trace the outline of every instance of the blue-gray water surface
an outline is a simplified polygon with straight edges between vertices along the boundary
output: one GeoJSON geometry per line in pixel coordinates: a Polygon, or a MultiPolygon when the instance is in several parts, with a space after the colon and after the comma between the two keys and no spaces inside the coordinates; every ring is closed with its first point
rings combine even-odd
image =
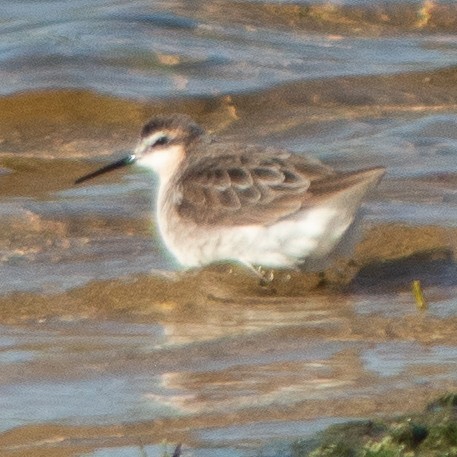
{"type": "Polygon", "coordinates": [[[0,0],[0,366],[0,448],[2,456],[160,456],[181,441],[184,455],[238,457],[287,454],[288,444],[344,420],[416,410],[434,395],[456,388],[457,324],[457,227],[457,7],[453,1],[431,0],[269,2],[265,1],[8,1],[0,0]],[[314,280],[292,272],[279,276],[276,293],[258,287],[253,278],[234,267],[217,267],[200,272],[183,272],[163,247],[153,217],[155,178],[135,168],[76,188],[73,179],[134,147],[141,124],[153,113],[185,111],[223,140],[276,146],[310,154],[341,170],[383,165],[387,170],[386,178],[364,204],[364,240],[353,256],[364,266],[350,285],[316,290],[301,281],[314,280]],[[420,279],[429,308],[420,312],[411,290],[411,281],[420,279]]]}

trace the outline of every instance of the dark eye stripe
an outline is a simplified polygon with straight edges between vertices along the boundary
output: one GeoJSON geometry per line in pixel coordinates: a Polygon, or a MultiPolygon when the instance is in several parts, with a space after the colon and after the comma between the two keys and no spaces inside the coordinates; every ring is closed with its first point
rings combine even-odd
{"type": "Polygon", "coordinates": [[[155,141],[153,146],[164,145],[168,143],[169,142],[169,138],[167,136],[163,136],[161,137],[160,137],[155,141]]]}

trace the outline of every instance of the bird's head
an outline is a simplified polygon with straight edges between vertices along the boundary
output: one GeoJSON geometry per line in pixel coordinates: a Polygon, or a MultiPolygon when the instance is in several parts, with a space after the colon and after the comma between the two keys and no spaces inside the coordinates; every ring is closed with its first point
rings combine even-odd
{"type": "Polygon", "coordinates": [[[101,168],[93,172],[83,176],[76,180],[74,184],[78,184],[110,171],[135,163],[153,170],[162,178],[168,178],[180,164],[185,157],[187,148],[193,143],[197,141],[204,133],[203,129],[194,122],[189,116],[180,114],[157,116],[150,120],[142,129],[140,139],[133,153],[101,168]]]}

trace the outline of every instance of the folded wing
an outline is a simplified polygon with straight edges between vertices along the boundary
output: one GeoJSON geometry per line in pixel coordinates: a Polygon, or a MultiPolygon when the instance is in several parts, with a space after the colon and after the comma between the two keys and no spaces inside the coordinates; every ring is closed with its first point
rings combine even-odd
{"type": "Polygon", "coordinates": [[[181,217],[199,224],[216,225],[230,224],[235,225],[263,224],[268,225],[291,216],[300,210],[306,201],[313,198],[313,194],[310,190],[313,182],[332,179],[336,175],[330,168],[317,161],[283,151],[260,149],[253,147],[236,154],[206,156],[195,163],[180,177],[175,187],[180,195],[176,200],[176,209],[181,217]]]}

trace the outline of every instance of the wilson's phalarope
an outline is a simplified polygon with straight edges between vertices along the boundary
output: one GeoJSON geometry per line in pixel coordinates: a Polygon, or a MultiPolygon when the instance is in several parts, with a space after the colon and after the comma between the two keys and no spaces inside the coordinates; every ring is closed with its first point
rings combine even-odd
{"type": "Polygon", "coordinates": [[[365,194],[377,185],[384,173],[384,168],[373,168],[340,174],[317,160],[273,148],[218,143],[205,135],[203,130],[186,115],[156,116],[142,128],[140,141],[134,153],[78,179],[77,184],[94,177],[135,162],[156,172],[160,180],[157,201],[157,219],[161,234],[167,247],[184,266],[193,267],[225,260],[234,260],[250,266],[256,265],[273,268],[288,268],[300,265],[313,268],[329,257],[339,245],[353,223],[357,211],[365,194]]]}

